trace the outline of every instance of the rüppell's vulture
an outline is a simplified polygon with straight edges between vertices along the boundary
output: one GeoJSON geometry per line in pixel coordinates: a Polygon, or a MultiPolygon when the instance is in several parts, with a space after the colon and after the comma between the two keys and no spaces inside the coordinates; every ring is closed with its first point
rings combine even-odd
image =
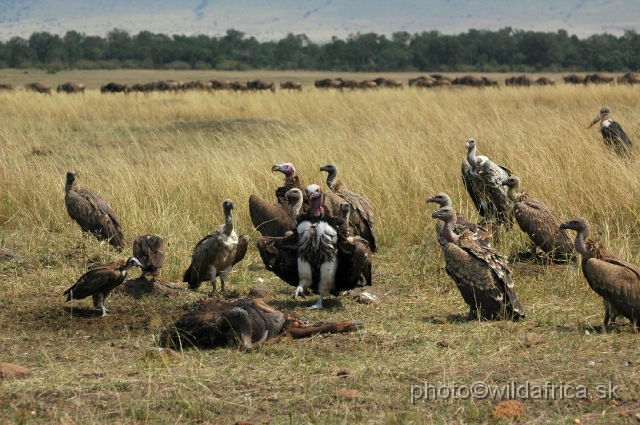
{"type": "Polygon", "coordinates": [[[516,320],[525,316],[524,310],[517,297],[506,258],[490,247],[482,246],[475,240],[470,232],[466,231],[459,236],[454,233],[453,229],[456,223],[456,212],[450,207],[444,207],[432,213],[432,217],[444,221],[442,236],[448,243],[443,248],[446,265],[446,272],[455,282],[463,298],[470,308],[469,319],[478,318],[516,320]]]}
{"type": "Polygon", "coordinates": [[[510,228],[512,224],[512,202],[508,197],[506,188],[501,183],[511,175],[511,171],[504,167],[495,163],[485,156],[476,156],[476,141],[471,138],[466,140],[467,159],[462,162],[462,177],[463,183],[479,213],[487,224],[503,224],[510,228]]]}
{"type": "Polygon", "coordinates": [[[347,189],[342,181],[336,179],[338,171],[337,166],[333,164],[328,164],[321,167],[320,170],[328,173],[326,183],[336,197],[326,197],[324,204],[327,207],[331,208],[330,213],[334,215],[339,215],[340,205],[345,202],[350,205],[351,212],[348,224],[354,229],[354,233],[368,241],[372,253],[377,251],[376,239],[374,231],[374,214],[373,209],[368,201],[362,196],[347,189]]]}
{"type": "Polygon", "coordinates": [[[104,301],[112,290],[123,282],[129,269],[135,266],[142,267],[140,263],[134,256],[126,260],[118,260],[111,263],[93,266],[84,274],[78,280],[75,284],[63,293],[68,296],[66,301],[83,299],[92,295],[94,307],[102,309],[102,316],[108,316],[108,311],[104,305],[104,301]]]}
{"type": "Polygon", "coordinates": [[[521,189],[520,179],[516,176],[512,175],[502,183],[508,188],[509,198],[514,202],[513,213],[515,219],[522,231],[528,235],[532,243],[531,248],[531,254],[535,259],[537,248],[541,249],[553,261],[569,261],[575,256],[573,241],[567,231],[559,228],[563,221],[552,209],[521,189]]]}
{"type": "MultiPolygon", "coordinates": [[[[469,231],[478,242],[479,243],[484,246],[491,246],[491,234],[484,228],[474,223],[470,222],[461,214],[457,214],[456,221],[452,228],[455,234],[459,236],[465,231],[469,231]]],[[[438,204],[440,208],[445,207],[452,207],[452,202],[450,197],[446,193],[440,192],[427,199],[427,202],[430,202],[438,204]]],[[[442,230],[444,226],[444,222],[440,219],[436,224],[436,233],[439,244],[444,247],[448,242],[442,237],[442,230]]]]}
{"type": "Polygon", "coordinates": [[[161,237],[153,235],[142,235],[133,240],[133,256],[138,259],[141,264],[142,273],[140,277],[142,280],[148,275],[152,276],[152,281],[156,281],[158,275],[164,261],[165,249],[165,245],[163,240],[161,237]]]}
{"type": "Polygon", "coordinates": [[[604,324],[605,328],[609,323],[610,319],[615,320],[615,315],[621,315],[629,319],[636,328],[639,324],[640,312],[640,270],[634,265],[607,251],[603,243],[588,238],[590,230],[589,222],[584,218],[578,217],[561,224],[560,229],[576,230],[577,234],[575,240],[575,249],[582,256],[581,264],[583,273],[589,285],[596,293],[602,297],[605,310],[604,324]]]}
{"type": "Polygon", "coordinates": [[[65,203],[69,216],[78,223],[83,231],[92,233],[99,240],[106,240],[120,251],[125,247],[124,237],[119,219],[109,204],[101,197],[77,184],[75,171],[68,171],[66,176],[65,195],[65,203]]]}
{"type": "Polygon", "coordinates": [[[310,207],[309,212],[298,215],[296,229],[291,235],[282,238],[268,237],[261,237],[258,243],[260,254],[267,269],[273,272],[284,281],[296,288],[294,298],[303,294],[305,290],[310,289],[319,295],[318,301],[312,308],[322,309],[323,298],[330,294],[337,295],[342,291],[371,284],[371,254],[363,251],[362,244],[349,239],[351,235],[347,224],[342,218],[328,214],[322,207],[322,189],[316,184],[307,187],[306,191],[309,199],[310,207]]]}
{"type": "Polygon", "coordinates": [[[247,250],[249,239],[248,235],[238,236],[234,229],[232,212],[234,205],[232,201],[228,199],[222,203],[225,222],[216,231],[206,236],[198,242],[193,251],[191,263],[183,275],[183,282],[187,282],[190,290],[196,291],[203,281],[210,280],[212,284],[212,293],[216,291],[216,278],[220,277],[222,291],[225,291],[225,282],[228,274],[234,265],[243,259],[247,250]]]}
{"type": "Polygon", "coordinates": [[[600,129],[603,139],[605,145],[619,156],[627,158],[632,156],[633,150],[632,142],[620,124],[610,118],[610,109],[608,106],[604,106],[588,128],[600,122],[600,129]]]}

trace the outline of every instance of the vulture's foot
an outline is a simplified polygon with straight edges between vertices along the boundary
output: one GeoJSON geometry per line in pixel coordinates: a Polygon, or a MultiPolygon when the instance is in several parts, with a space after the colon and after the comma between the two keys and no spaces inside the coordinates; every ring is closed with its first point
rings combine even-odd
{"type": "Polygon", "coordinates": [[[319,295],[319,299],[318,299],[317,303],[310,307],[308,307],[308,309],[313,310],[317,309],[318,310],[322,310],[323,308],[322,301],[323,303],[323,296],[321,295],[319,295]]]}
{"type": "Polygon", "coordinates": [[[293,299],[297,300],[298,296],[300,296],[303,298],[305,298],[305,289],[303,286],[299,285],[296,289],[293,295],[293,299]]]}

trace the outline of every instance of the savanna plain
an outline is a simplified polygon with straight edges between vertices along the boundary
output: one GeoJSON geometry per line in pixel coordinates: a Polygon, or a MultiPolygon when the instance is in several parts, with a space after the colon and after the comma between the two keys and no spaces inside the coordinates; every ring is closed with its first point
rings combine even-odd
{"type": "MultiPolygon", "coordinates": [[[[307,85],[302,93],[198,93],[134,95],[102,95],[91,86],[85,95],[0,93],[0,246],[18,253],[23,260],[0,264],[0,361],[23,365],[32,371],[26,379],[3,380],[0,395],[0,423],[208,423],[337,424],[510,423],[491,416],[499,398],[421,398],[411,401],[411,393],[426,384],[468,386],[480,380],[490,386],[562,384],[588,388],[587,397],[523,397],[524,415],[511,421],[526,423],[634,423],[640,410],[640,352],[636,335],[626,319],[620,319],[610,332],[602,331],[602,301],[588,286],[577,265],[513,264],[513,278],[527,318],[518,322],[466,321],[467,307],[446,272],[430,214],[437,208],[424,200],[439,191],[449,193],[458,212],[479,221],[459,176],[467,137],[477,139],[478,152],[509,168],[522,179],[523,187],[566,219],[583,215],[612,252],[640,265],[640,160],[628,163],[607,153],[597,128],[585,129],[605,103],[633,140],[640,142],[640,89],[620,86],[574,87],[561,84],[556,87],[483,89],[459,88],[324,92],[307,85]],[[80,184],[107,199],[121,219],[128,246],[136,236],[149,233],[162,236],[167,243],[165,264],[159,279],[184,288],[181,278],[196,242],[223,222],[222,200],[233,199],[237,233],[250,235],[251,245],[245,259],[232,270],[226,289],[244,297],[260,277],[274,293],[265,300],[274,307],[295,311],[313,321],[362,320],[365,328],[354,333],[279,340],[249,354],[236,349],[184,350],[178,358],[150,355],[160,332],[211,290],[206,281],[196,294],[185,290],[173,298],[148,296],[137,299],[116,292],[106,301],[112,317],[101,318],[88,299],[65,304],[62,293],[93,263],[129,257],[130,248],[121,253],[87,235],[68,217],[64,204],[65,172],[74,169],[80,184]],[[264,269],[255,245],[258,236],[249,219],[248,198],[253,193],[272,201],[283,176],[269,172],[274,163],[293,162],[304,185],[325,182],[319,166],[334,162],[346,187],[365,196],[374,207],[380,249],[373,259],[374,285],[393,287],[374,305],[362,305],[346,297],[329,297],[322,312],[305,310],[317,299],[291,300],[292,288],[264,269]],[[618,386],[613,397],[598,397],[597,385],[618,386]],[[542,337],[538,345],[525,343],[532,332],[542,337]],[[341,368],[351,373],[337,377],[341,368]]],[[[509,256],[527,249],[529,239],[516,228],[505,233],[496,249],[509,256]]],[[[101,72],[102,82],[118,81],[118,71],[101,72]]]]}

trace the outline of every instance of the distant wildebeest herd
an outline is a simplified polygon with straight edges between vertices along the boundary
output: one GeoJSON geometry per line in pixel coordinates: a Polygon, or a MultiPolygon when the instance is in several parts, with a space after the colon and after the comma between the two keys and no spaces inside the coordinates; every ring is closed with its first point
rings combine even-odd
{"type": "MultiPolygon", "coordinates": [[[[276,84],[258,79],[246,82],[222,80],[199,80],[188,82],[182,82],[174,80],[163,80],[139,84],[129,85],[125,83],[111,82],[100,87],[101,93],[139,93],[148,94],[152,92],[169,92],[176,93],[188,91],[204,91],[211,92],[221,90],[240,92],[276,91],[276,84]]],[[[409,79],[408,83],[409,87],[424,88],[431,88],[447,86],[499,87],[498,81],[484,76],[465,75],[461,77],[451,78],[438,73],[409,79]]],[[[315,81],[314,88],[344,90],[389,88],[404,89],[403,80],[380,77],[375,79],[359,81],[351,79],[335,78],[327,78],[315,81]]],[[[617,78],[599,73],[583,75],[571,74],[562,77],[565,83],[574,85],[603,84],[640,84],[640,74],[627,73],[617,78]]],[[[554,79],[546,77],[533,78],[525,74],[504,79],[505,85],[513,87],[546,86],[552,86],[556,84],[554,79]]],[[[58,86],[56,91],[72,94],[85,92],[85,84],[67,82],[58,86]]],[[[37,82],[23,85],[26,90],[51,95],[51,87],[37,82]]],[[[302,91],[302,83],[294,81],[280,82],[280,90],[302,91]]],[[[24,88],[18,85],[0,83],[0,91],[19,91],[24,88]]]]}

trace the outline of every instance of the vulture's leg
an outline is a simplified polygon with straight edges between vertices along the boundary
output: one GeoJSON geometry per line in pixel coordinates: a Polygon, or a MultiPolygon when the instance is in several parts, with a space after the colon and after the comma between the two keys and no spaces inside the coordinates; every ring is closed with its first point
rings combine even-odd
{"type": "Polygon", "coordinates": [[[212,266],[209,267],[209,271],[211,278],[212,288],[211,297],[216,291],[216,287],[217,271],[216,267],[212,266]]]}
{"type": "Polygon", "coordinates": [[[105,298],[103,293],[99,294],[99,299],[100,307],[102,311],[102,317],[104,317],[109,316],[108,311],[104,305],[104,302],[105,298]]]}
{"type": "Polygon", "coordinates": [[[323,301],[323,297],[324,298],[322,294],[319,294],[317,303],[310,307],[307,308],[310,309],[316,309],[320,310],[323,309],[323,304],[322,306],[323,301]]]}
{"type": "Polygon", "coordinates": [[[138,280],[142,280],[142,279],[146,280],[145,277],[146,272],[144,271],[142,271],[140,277],[139,276],[138,280]]]}
{"type": "Polygon", "coordinates": [[[293,298],[296,299],[300,295],[304,296],[305,289],[312,287],[312,271],[310,263],[299,258],[297,259],[298,264],[299,284],[294,293],[293,298]]]}
{"type": "Polygon", "coordinates": [[[321,309],[323,308],[322,304],[324,296],[329,295],[335,284],[335,275],[337,268],[337,260],[332,262],[326,262],[321,265],[320,270],[320,279],[318,287],[319,297],[318,301],[315,305],[310,308],[314,309],[321,309]]]}
{"type": "Polygon", "coordinates": [[[227,268],[220,272],[221,289],[221,293],[225,291],[225,283],[227,276],[231,270],[232,266],[227,267],[227,268]]]}

